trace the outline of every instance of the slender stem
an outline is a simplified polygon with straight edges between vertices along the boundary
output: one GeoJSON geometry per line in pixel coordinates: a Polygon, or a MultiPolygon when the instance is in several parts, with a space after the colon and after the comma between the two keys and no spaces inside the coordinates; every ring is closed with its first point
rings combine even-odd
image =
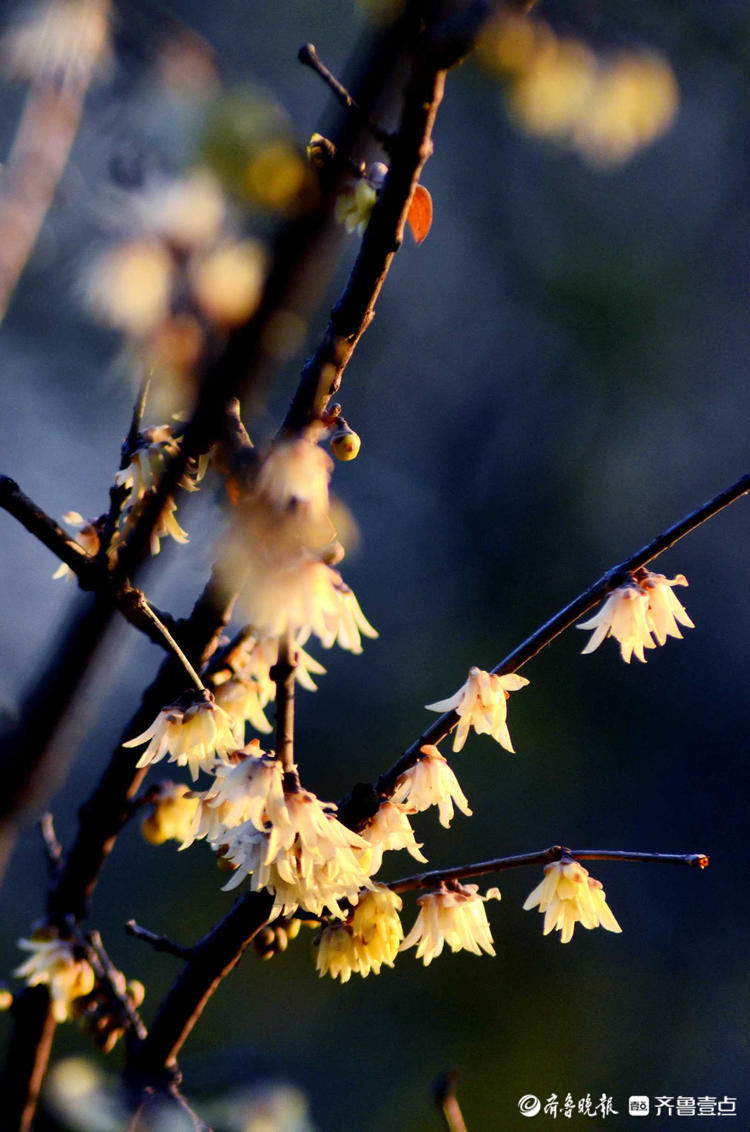
{"type": "Polygon", "coordinates": [[[192,952],[192,948],[180,945],[163,935],[155,933],[137,924],[132,918],[125,923],[125,930],[127,934],[146,942],[156,951],[165,952],[183,959],[188,959],[192,952]]]}
{"type": "Polygon", "coordinates": [[[39,825],[47,860],[50,877],[54,878],[59,870],[62,861],[63,851],[55,832],[52,813],[47,812],[40,817],[39,825]]]}
{"type": "MultiPolygon", "coordinates": [[[[700,526],[750,491],[750,475],[745,475],[729,487],[672,525],[623,561],[609,570],[596,582],[581,593],[513,650],[491,670],[493,674],[507,674],[517,671],[562,633],[602,600],[607,593],[626,582],[633,571],[646,565],[700,526]]],[[[375,782],[378,793],[390,795],[400,775],[417,761],[422,747],[427,744],[436,745],[454,729],[459,718],[455,711],[449,711],[439,716],[404,752],[397,762],[375,782]]],[[[342,803],[347,823],[358,820],[358,816],[346,802],[342,803]]]]}
{"type": "Polygon", "coordinates": [[[306,44],[299,49],[298,56],[299,61],[313,69],[323,80],[343,107],[358,119],[381,145],[385,151],[389,154],[393,136],[375,123],[372,119],[358,104],[353,97],[325,65],[321,61],[313,44],[306,44]]]}
{"type": "Polygon", "coordinates": [[[277,661],[270,670],[270,675],[276,685],[276,754],[282,765],[284,774],[296,780],[294,757],[294,724],[296,647],[288,634],[280,640],[277,661]]]}
{"type": "Polygon", "coordinates": [[[709,865],[709,856],[700,853],[680,854],[621,850],[577,849],[572,850],[560,845],[555,845],[543,850],[444,869],[432,870],[390,882],[385,885],[396,893],[434,887],[445,881],[467,879],[523,867],[545,865],[568,856],[575,860],[600,860],[681,865],[703,869],[709,865]]]}
{"type": "Polygon", "coordinates": [[[170,632],[151,607],[144,596],[142,606],[144,614],[150,619],[157,628],[175,656],[183,666],[198,690],[205,691],[205,686],[199,675],[170,632]]]}
{"type": "Polygon", "coordinates": [[[91,931],[83,940],[88,944],[94,968],[100,983],[105,988],[108,995],[132,1035],[139,1040],[143,1040],[148,1032],[127,989],[120,990],[122,976],[113,963],[108,954],[98,931],[91,931]]]}
{"type": "Polygon", "coordinates": [[[448,1132],[467,1132],[466,1125],[456,1095],[456,1073],[451,1071],[441,1075],[433,1088],[434,1098],[444,1120],[448,1132]]]}
{"type": "Polygon", "coordinates": [[[15,996],[11,1008],[13,1025],[4,1072],[0,1085],[3,1126],[18,1132],[30,1132],[42,1083],[50,1055],[56,1024],[51,1009],[49,992],[45,985],[26,988],[15,996]]]}

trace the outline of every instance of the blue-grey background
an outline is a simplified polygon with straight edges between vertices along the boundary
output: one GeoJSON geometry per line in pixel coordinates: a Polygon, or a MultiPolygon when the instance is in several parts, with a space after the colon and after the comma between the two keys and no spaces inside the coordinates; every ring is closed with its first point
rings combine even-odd
{"type": "MultiPolygon", "coordinates": [[[[600,47],[649,44],[669,57],[681,88],[680,116],[667,136],[619,169],[603,172],[512,127],[498,83],[469,63],[450,77],[425,175],[435,206],[435,227],[420,249],[407,240],[341,388],[343,411],[364,442],[357,461],[337,468],[333,487],[357,517],[362,543],[343,568],[380,635],[358,658],[331,652],[319,693],[300,697],[298,755],[304,781],[323,798],[335,798],[389,766],[430,720],[422,705],[454,692],[471,664],[489,667],[607,568],[747,470],[746,294],[748,10],[731,0],[619,4],[560,0],[539,14],[600,47]]],[[[515,756],[477,737],[452,761],[475,812],[444,832],[431,812],[413,823],[434,867],[554,844],[711,853],[707,872],[640,865],[593,864],[624,934],[577,931],[569,947],[541,934],[541,918],[520,908],[539,876],[524,872],[501,877],[502,903],[488,905],[498,958],[446,955],[426,970],[408,953],[389,972],[342,986],[316,977],[307,930],[283,957],[262,964],[250,955],[213,999],[183,1053],[187,1093],[197,1101],[268,1074],[304,1089],[317,1129],[439,1129],[430,1086],[442,1071],[454,1067],[467,1125],[471,1130],[527,1127],[516,1108],[520,1095],[611,1095],[621,1115],[605,1125],[625,1128],[628,1094],[738,1097],[737,1129],[749,1127],[747,920],[747,513],[741,502],[666,554],[656,568],[689,576],[690,589],[678,590],[697,628],[627,667],[612,642],[581,658],[584,635],[571,631],[526,668],[531,685],[509,702],[515,756]]],[[[55,204],[0,334],[0,468],[51,513],[103,511],[134,395],[114,336],[92,327],[83,310],[81,280],[93,252],[118,232],[111,168],[124,152],[171,172],[193,159],[193,112],[159,85],[153,64],[165,26],[122,6],[115,68],[89,98],[86,118],[55,204]]],[[[212,44],[226,84],[261,82],[284,106],[303,145],[330,106],[327,90],[294,60],[300,43],[311,40],[339,73],[364,28],[360,11],[343,0],[204,4],[177,0],[167,9],[212,44]]],[[[132,827],[121,837],[96,894],[92,917],[121,967],[147,984],[146,1022],[176,973],[177,962],[123,936],[128,917],[187,943],[231,907],[206,849],[149,848],[132,827]]],[[[5,515],[0,518],[2,709],[13,712],[79,597],[72,585],[49,580],[56,563],[5,515]]],[[[92,725],[53,808],[63,842],[74,832],[76,807],[92,785],[161,656],[124,625],[110,643],[103,677],[91,691],[92,725]]],[[[211,537],[220,523],[216,486],[179,510],[191,546],[166,548],[145,585],[157,604],[187,612],[211,562],[211,537]]],[[[4,893],[0,949],[5,971],[20,961],[14,941],[42,911],[45,871],[36,833],[29,829],[19,844],[4,893]]],[[[300,353],[281,372],[253,434],[270,433],[356,252],[352,239],[300,353]]],[[[0,102],[0,144],[7,153],[22,105],[23,89],[5,85],[0,102]]],[[[89,1050],[85,1037],[69,1026],[59,1032],[54,1056],[89,1050]]],[[[401,857],[386,862],[387,876],[412,871],[401,857]]]]}

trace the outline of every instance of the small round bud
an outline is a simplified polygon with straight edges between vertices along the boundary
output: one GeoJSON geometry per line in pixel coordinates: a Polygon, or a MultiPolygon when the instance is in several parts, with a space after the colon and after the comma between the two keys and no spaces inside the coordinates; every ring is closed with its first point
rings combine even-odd
{"type": "Polygon", "coordinates": [[[367,179],[374,188],[379,189],[383,184],[388,171],[388,166],[381,162],[375,162],[370,165],[367,174],[367,179]]]}
{"type": "Polygon", "coordinates": [[[130,980],[127,984],[127,991],[135,1008],[137,1008],[143,1003],[145,996],[145,986],[138,980],[130,980]]]}
{"type": "Polygon", "coordinates": [[[0,990],[0,1012],[8,1011],[11,1007],[13,1002],[13,994],[8,990],[4,988],[0,990]]]}
{"type": "Polygon", "coordinates": [[[330,443],[331,451],[338,460],[343,461],[349,461],[355,459],[359,452],[361,445],[361,439],[357,433],[347,428],[339,432],[332,438],[330,443]]]}

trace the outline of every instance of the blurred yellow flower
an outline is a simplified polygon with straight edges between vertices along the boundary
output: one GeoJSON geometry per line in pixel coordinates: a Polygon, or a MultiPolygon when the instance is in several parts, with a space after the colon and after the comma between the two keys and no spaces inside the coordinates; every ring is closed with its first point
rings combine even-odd
{"type": "Polygon", "coordinates": [[[25,979],[28,986],[47,985],[50,993],[53,1015],[56,1021],[63,1022],[73,1017],[73,1004],[76,999],[88,994],[93,990],[95,982],[94,971],[86,959],[77,956],[73,944],[69,941],[60,939],[52,928],[45,928],[34,934],[31,940],[22,939],[17,942],[21,949],[31,953],[28,959],[13,972],[16,976],[25,979]]]}

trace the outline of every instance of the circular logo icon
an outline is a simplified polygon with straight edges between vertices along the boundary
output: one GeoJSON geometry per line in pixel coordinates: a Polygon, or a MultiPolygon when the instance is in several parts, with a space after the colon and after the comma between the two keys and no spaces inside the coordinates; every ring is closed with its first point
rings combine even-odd
{"type": "Polygon", "coordinates": [[[532,1094],[527,1094],[520,1098],[518,1105],[519,1110],[522,1116],[527,1117],[534,1117],[541,1111],[541,1100],[532,1094]]]}

